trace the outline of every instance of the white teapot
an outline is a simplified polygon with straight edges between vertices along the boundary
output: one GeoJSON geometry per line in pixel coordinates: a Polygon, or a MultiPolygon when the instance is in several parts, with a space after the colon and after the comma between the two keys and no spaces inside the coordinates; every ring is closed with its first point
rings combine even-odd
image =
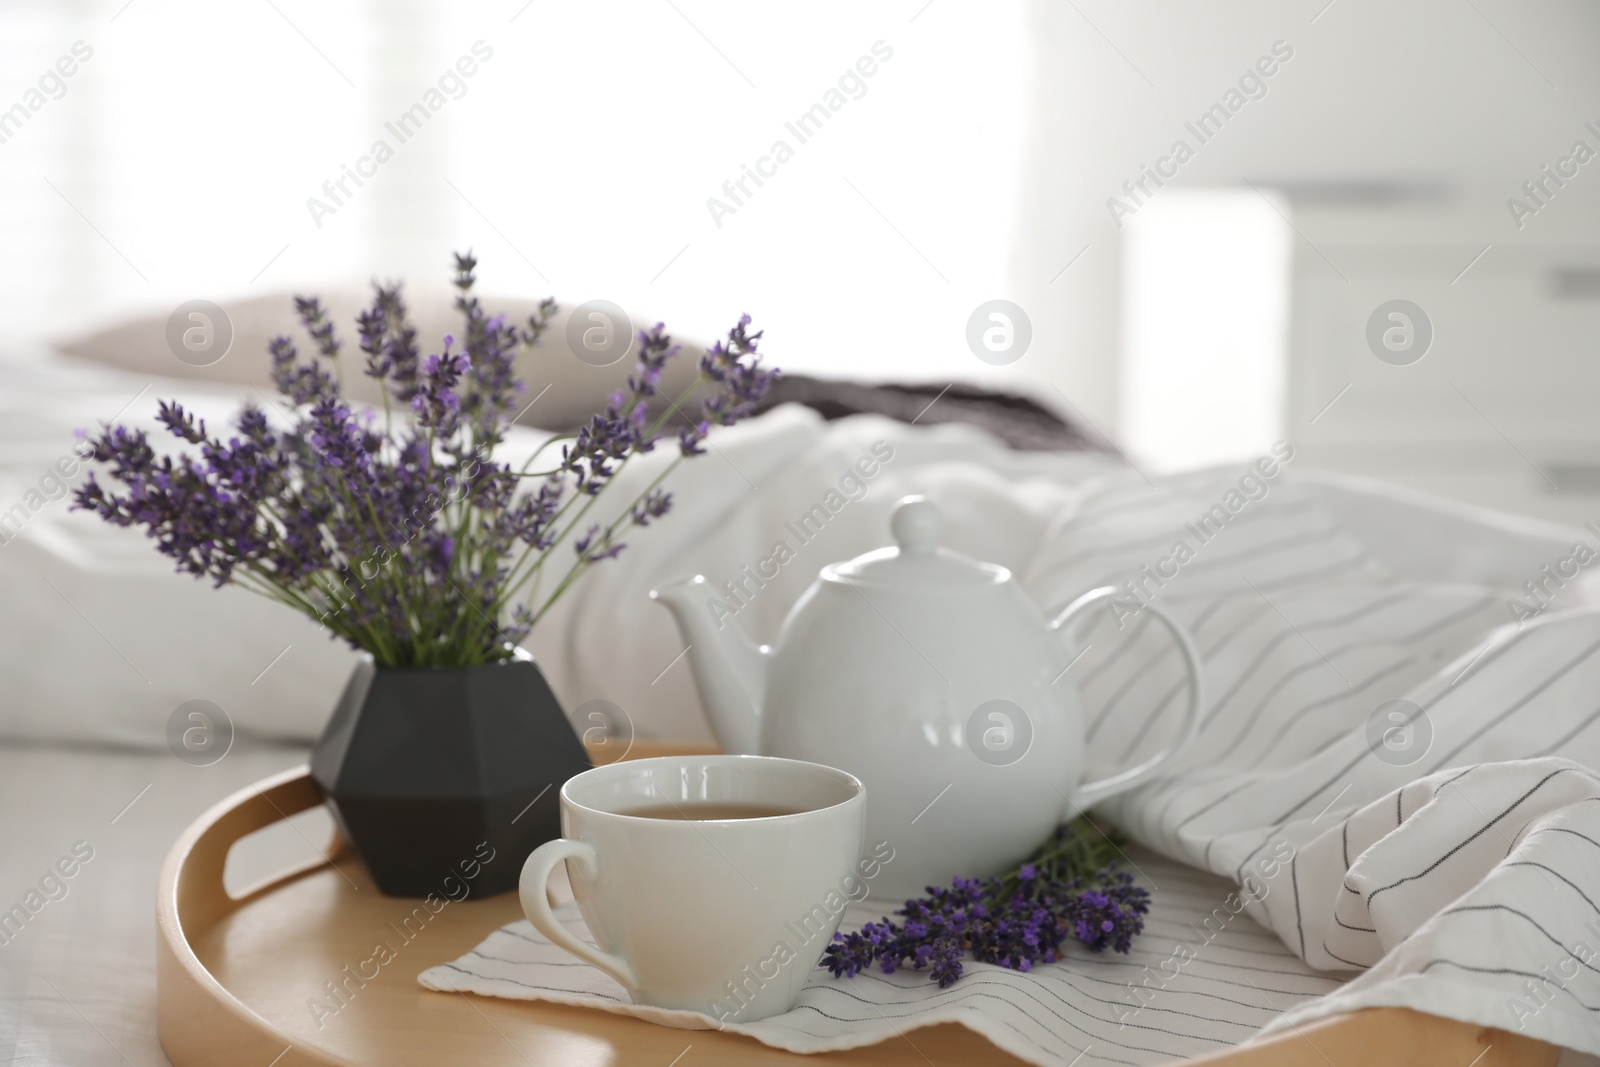
{"type": "Polygon", "coordinates": [[[1202,705],[1202,671],[1198,653],[1184,628],[1153,604],[1145,606],[1175,637],[1189,672],[1188,698],[1179,735],[1167,748],[1139,765],[1093,782],[1081,783],[1085,741],[1079,698],[1066,672],[1073,661],[1060,631],[1070,618],[1118,592],[1109,586],[1083,594],[1048,622],[1001,565],[979,562],[939,546],[942,518],[935,504],[914,495],[899,502],[890,523],[897,545],[824,567],[784,621],[776,646],[758,646],[713,610],[712,587],[702,575],[651,592],[672,611],[688,643],[694,677],[723,751],[801,759],[846,770],[865,783],[868,848],[887,841],[893,857],[867,886],[871,896],[905,899],[958,877],[985,877],[1021,860],[1063,820],[1146,779],[1193,738],[1202,705]]]}

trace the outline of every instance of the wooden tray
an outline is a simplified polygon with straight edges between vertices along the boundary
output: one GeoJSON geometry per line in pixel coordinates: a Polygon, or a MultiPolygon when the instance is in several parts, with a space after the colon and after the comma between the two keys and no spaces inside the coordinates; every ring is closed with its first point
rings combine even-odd
{"type": "MultiPolygon", "coordinates": [[[[383,897],[337,839],[324,859],[291,871],[236,898],[224,888],[223,871],[229,849],[242,837],[321,803],[305,767],[271,777],[220,802],[187,829],[165,859],[158,889],[158,1025],[162,1046],[176,1067],[273,1067],[471,1064],[486,1067],[685,1067],[841,1064],[910,1067],[960,1065],[1011,1067],[1021,1063],[955,1023],[925,1028],[869,1048],[808,1058],[782,1052],[737,1034],[677,1030],[594,1010],[427,991],[414,981],[417,973],[470,951],[490,931],[521,916],[515,893],[448,904],[360,988],[344,974],[370,958],[377,943],[398,941],[394,931],[419,902],[383,897]],[[307,1003],[336,981],[347,981],[348,1001],[336,1015],[315,1016],[307,1003]]],[[[1484,1067],[1555,1064],[1558,1049],[1520,1036],[1398,1009],[1377,1009],[1332,1019],[1277,1038],[1190,1062],[1215,1067],[1394,1065],[1398,1067],[1484,1067]]],[[[698,749],[639,742],[632,756],[662,755],[698,749]]]]}

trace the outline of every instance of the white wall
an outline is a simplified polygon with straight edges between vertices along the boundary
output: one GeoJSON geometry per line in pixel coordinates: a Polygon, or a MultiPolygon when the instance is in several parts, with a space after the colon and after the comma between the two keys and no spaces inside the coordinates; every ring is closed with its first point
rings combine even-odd
{"type": "Polygon", "coordinates": [[[1093,250],[1051,290],[1038,289],[1040,331],[1054,342],[1032,370],[1080,390],[1081,402],[1118,433],[1117,413],[1138,406],[1119,401],[1117,255],[1122,233],[1104,206],[1255,60],[1280,39],[1295,51],[1268,81],[1266,97],[1249,102],[1183,167],[1171,188],[1286,188],[1296,228],[1286,430],[1311,459],[1482,500],[1564,515],[1600,509],[1600,499],[1555,495],[1516,450],[1541,462],[1600,458],[1600,424],[1590,415],[1600,379],[1594,356],[1600,302],[1551,301],[1547,272],[1557,264],[1600,264],[1600,160],[1590,165],[1519,231],[1504,204],[1544,163],[1554,163],[1579,136],[1600,151],[1600,137],[1583,129],[1586,118],[1600,126],[1600,67],[1591,59],[1600,35],[1600,10],[1591,5],[1429,0],[1401,5],[1362,0],[1206,5],[1088,2],[1071,5],[1033,4],[1038,109],[1023,212],[1043,225],[1027,231],[1013,261],[1014,277],[1039,278],[1087,243],[1093,250]],[[1405,296],[1427,308],[1439,331],[1432,351],[1413,367],[1388,367],[1370,353],[1363,338],[1365,320],[1378,303],[1405,296]],[[1398,183],[1422,198],[1385,206],[1329,203],[1359,193],[1361,183],[1398,183]],[[1351,390],[1313,424],[1310,420],[1350,382],[1351,390]],[[1493,247],[1458,281],[1452,282],[1487,244],[1493,247]],[[1462,392],[1482,408],[1493,426],[1461,399],[1462,392]]]}

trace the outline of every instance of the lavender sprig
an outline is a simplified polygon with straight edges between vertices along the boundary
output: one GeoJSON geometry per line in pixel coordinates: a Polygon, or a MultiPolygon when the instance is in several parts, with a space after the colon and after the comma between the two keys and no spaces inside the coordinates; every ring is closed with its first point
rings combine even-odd
{"type": "Polygon", "coordinates": [[[957,877],[948,888],[927,887],[928,897],[907,901],[898,923],[886,917],[850,933],[836,933],[820,962],[836,977],[853,977],[876,962],[886,975],[906,965],[918,970],[926,968],[941,988],[947,988],[963,975],[963,957],[1025,972],[1037,964],[1061,959],[1070,938],[1096,953],[1109,947],[1124,955],[1142,929],[1150,895],[1106,855],[1116,846],[1076,822],[1062,827],[1024,863],[1010,873],[985,881],[957,877]]]}
{"type": "MultiPolygon", "coordinates": [[[[647,398],[657,394],[662,366],[680,351],[658,322],[650,331],[640,331],[639,365],[627,388],[612,395],[606,411],[596,416],[563,448],[562,462],[555,473],[571,474],[581,494],[589,496],[555,539],[563,540],[582,526],[597,496],[609,485],[632,455],[653,450],[670,418],[686,418],[682,406],[704,387],[709,385],[701,399],[702,419],[679,430],[680,454],[604,529],[592,525],[573,541],[577,558],[527,625],[534,625],[588,567],[601,560],[615,557],[625,545],[616,540],[625,526],[644,526],[670,509],[670,495],[660,493],[659,486],[683,460],[705,453],[699,445],[709,429],[708,411],[719,424],[730,425],[750,412],[780,375],[778,369],[760,369],[758,348],[761,332],[748,333],[749,315],[743,316],[729,332],[727,341],[714,344],[700,361],[701,375],[683,394],[667,403],[668,410],[650,421],[647,398]]],[[[542,579],[547,555],[522,572],[511,590],[542,579]]],[[[555,516],[558,522],[572,504],[570,500],[555,516]]]]}

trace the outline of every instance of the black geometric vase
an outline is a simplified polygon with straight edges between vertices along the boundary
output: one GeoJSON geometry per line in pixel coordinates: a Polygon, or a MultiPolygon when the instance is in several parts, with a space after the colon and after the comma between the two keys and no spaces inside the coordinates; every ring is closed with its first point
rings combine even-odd
{"type": "Polygon", "coordinates": [[[361,856],[381,893],[403,897],[443,896],[466,879],[474,898],[515,889],[524,860],[539,845],[560,835],[559,792],[566,779],[590,767],[590,760],[532,657],[473,667],[382,668],[365,655],[352,673],[335,710],[311,756],[310,769],[343,836],[361,856]]]}

